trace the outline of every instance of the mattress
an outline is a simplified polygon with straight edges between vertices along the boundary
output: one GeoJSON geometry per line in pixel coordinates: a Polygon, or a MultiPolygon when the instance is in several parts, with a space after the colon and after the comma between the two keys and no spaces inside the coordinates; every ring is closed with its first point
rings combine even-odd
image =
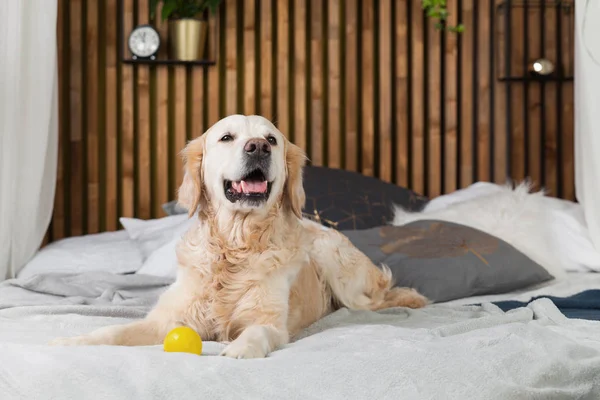
{"type": "Polygon", "coordinates": [[[569,279],[519,293],[465,299],[415,310],[397,308],[379,312],[339,310],[307,328],[291,343],[272,353],[266,359],[236,360],[218,356],[225,344],[206,341],[202,355],[164,353],[161,345],[137,347],[106,346],[52,347],[45,344],[54,337],[84,334],[100,327],[131,322],[143,317],[171,280],[142,274],[117,275],[105,272],[44,274],[0,283],[0,398],[123,399],[203,398],[218,399],[343,399],[366,398],[389,399],[482,399],[493,400],[530,399],[600,398],[600,322],[565,318],[548,298],[506,312],[488,301],[506,299],[525,299],[534,294],[566,295],[599,286],[599,275],[586,273],[569,274],[569,279]]]}

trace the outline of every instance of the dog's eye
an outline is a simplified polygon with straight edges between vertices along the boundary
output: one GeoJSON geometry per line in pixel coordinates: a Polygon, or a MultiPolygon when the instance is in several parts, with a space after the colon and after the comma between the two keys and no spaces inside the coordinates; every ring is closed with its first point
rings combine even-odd
{"type": "Polygon", "coordinates": [[[221,137],[220,141],[224,142],[228,142],[233,140],[233,137],[229,134],[225,134],[225,135],[221,137]]]}
{"type": "Polygon", "coordinates": [[[275,137],[273,136],[269,136],[267,139],[268,142],[272,145],[276,145],[277,143],[277,141],[275,137]]]}

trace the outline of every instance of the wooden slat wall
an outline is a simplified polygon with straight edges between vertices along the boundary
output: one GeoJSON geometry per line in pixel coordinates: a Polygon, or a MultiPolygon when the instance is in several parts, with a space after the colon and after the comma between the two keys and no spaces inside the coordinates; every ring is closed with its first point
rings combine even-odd
{"type": "MultiPolygon", "coordinates": [[[[217,15],[210,20],[209,54],[218,61],[213,67],[129,65],[121,62],[118,50],[127,37],[119,37],[118,22],[122,17],[125,35],[136,25],[150,21],[147,0],[59,0],[60,151],[54,215],[48,239],[119,229],[119,216],[147,218],[163,216],[161,205],[174,197],[183,175],[178,153],[189,139],[197,136],[220,118],[232,113],[259,113],[273,120],[284,133],[306,150],[313,164],[357,171],[405,186],[432,197],[458,189],[478,180],[504,182],[506,178],[522,179],[527,176],[559,197],[574,199],[573,126],[573,82],[498,82],[496,75],[503,56],[495,53],[495,34],[503,41],[510,37],[514,70],[525,69],[524,54],[565,61],[568,67],[573,57],[568,35],[555,32],[559,17],[565,33],[571,26],[567,18],[551,6],[515,10],[509,36],[494,14],[499,0],[449,0],[450,24],[463,23],[466,31],[459,35],[439,31],[424,17],[418,0],[225,0],[217,15]]],[[[166,24],[155,22],[165,42],[166,24]]]]}

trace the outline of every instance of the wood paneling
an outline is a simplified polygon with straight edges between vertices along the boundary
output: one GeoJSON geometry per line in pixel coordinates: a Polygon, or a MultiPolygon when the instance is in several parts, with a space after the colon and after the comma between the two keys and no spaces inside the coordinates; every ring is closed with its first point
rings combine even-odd
{"type": "MultiPolygon", "coordinates": [[[[135,207],[137,211],[136,213],[140,218],[147,219],[152,216],[151,203],[152,198],[151,163],[150,110],[150,67],[147,65],[138,65],[135,70],[136,76],[136,113],[134,144],[136,150],[134,162],[134,167],[136,171],[136,182],[137,182],[135,195],[136,201],[135,207]]],[[[138,1],[136,13],[137,11],[136,25],[149,24],[149,15],[148,2],[144,1],[138,1]]]]}
{"type": "MultiPolygon", "coordinates": [[[[525,92],[525,85],[520,84],[518,85],[511,85],[510,90],[510,109],[509,115],[511,159],[510,166],[510,177],[519,181],[525,179],[525,163],[521,160],[525,160],[525,127],[523,115],[525,92]]],[[[515,28],[524,26],[524,8],[514,8],[511,10],[510,33],[510,37],[509,46],[511,55],[510,60],[511,70],[513,74],[520,76],[524,74],[527,66],[523,61],[525,60],[524,49],[526,41],[522,39],[515,28]]],[[[539,25],[536,26],[540,29],[539,25]]]]}
{"type": "Polygon", "coordinates": [[[442,157],[442,143],[441,128],[442,118],[441,113],[444,108],[441,95],[444,91],[444,86],[441,81],[442,73],[441,65],[442,61],[441,34],[440,30],[436,30],[432,24],[428,24],[426,35],[427,35],[426,48],[427,48],[426,67],[426,91],[425,95],[428,99],[426,107],[425,124],[427,128],[426,137],[426,162],[425,166],[427,183],[426,190],[429,196],[435,197],[441,194],[442,188],[442,167],[441,163],[442,157]]]}
{"type": "Polygon", "coordinates": [[[98,60],[99,56],[98,45],[99,22],[98,17],[98,3],[86,3],[85,40],[86,44],[83,70],[85,75],[86,108],[84,112],[86,129],[85,133],[87,168],[86,186],[87,198],[87,232],[94,233],[99,232],[99,159],[98,155],[99,139],[99,119],[98,114],[99,98],[99,75],[98,60]]]}
{"type": "MultiPolygon", "coordinates": [[[[249,1],[244,4],[243,15],[243,47],[244,51],[243,58],[243,80],[244,84],[243,93],[243,113],[247,115],[252,115],[257,113],[256,102],[257,97],[256,78],[256,39],[255,35],[257,31],[256,26],[255,2],[249,1]]],[[[200,102],[195,104],[202,104],[200,102]]]]}
{"type": "MultiPolygon", "coordinates": [[[[119,190],[119,217],[132,217],[136,215],[135,210],[135,181],[134,160],[135,156],[134,135],[134,99],[134,91],[135,87],[134,76],[134,65],[120,64],[120,99],[118,112],[120,113],[119,145],[118,152],[118,160],[120,185],[119,190]]],[[[123,15],[121,16],[117,13],[117,18],[123,18],[123,28],[125,32],[129,32],[133,29],[134,23],[133,18],[134,0],[119,0],[123,2],[123,15]]],[[[119,38],[122,46],[126,47],[126,37],[119,38]]]]}
{"type": "MultiPolygon", "coordinates": [[[[526,142],[527,161],[525,166],[528,175],[536,182],[542,182],[542,170],[539,156],[542,150],[541,143],[541,84],[535,82],[525,84],[525,96],[524,101],[527,106],[522,116],[526,124],[526,128],[529,133],[526,142]]],[[[529,49],[540,49],[541,45],[541,29],[533,29],[539,22],[539,11],[529,7],[525,12],[527,19],[524,21],[526,24],[524,29],[529,38],[526,48],[526,52],[529,53],[529,49]]]]}
{"type": "MultiPolygon", "coordinates": [[[[274,62],[276,66],[274,70],[276,74],[276,87],[274,92],[273,112],[274,116],[273,120],[282,132],[286,132],[293,141],[293,135],[292,126],[290,122],[290,102],[292,94],[290,91],[290,80],[293,78],[291,74],[291,66],[295,64],[292,62],[294,55],[292,45],[294,38],[291,30],[291,26],[293,14],[289,14],[292,7],[292,0],[283,0],[285,1],[274,0],[274,16],[276,27],[275,33],[276,47],[274,62]]],[[[260,0],[264,2],[267,0],[260,0]]]]}
{"type": "Polygon", "coordinates": [[[259,98],[259,108],[258,113],[273,121],[274,119],[272,94],[275,87],[273,66],[274,46],[275,42],[273,37],[277,34],[274,31],[275,24],[273,12],[273,0],[263,0],[259,2],[259,8],[255,11],[259,14],[254,17],[259,21],[260,27],[259,34],[259,38],[257,42],[258,47],[256,51],[257,55],[257,65],[255,73],[259,83],[257,90],[257,94],[259,98]]]}
{"type": "Polygon", "coordinates": [[[307,44],[307,11],[306,2],[311,0],[292,0],[293,8],[290,17],[293,28],[292,30],[293,40],[293,63],[291,67],[293,71],[293,78],[289,84],[293,94],[290,116],[290,131],[292,140],[300,147],[306,151],[310,157],[307,146],[307,85],[309,81],[307,74],[308,65],[307,58],[309,54],[307,44]]]}
{"type": "Polygon", "coordinates": [[[325,29],[327,44],[326,52],[327,62],[327,70],[324,76],[324,81],[327,86],[327,97],[325,115],[327,119],[327,165],[333,168],[342,168],[342,138],[341,126],[344,116],[341,112],[342,94],[341,82],[342,54],[342,41],[344,34],[344,28],[341,23],[342,19],[342,1],[338,0],[333,0],[326,3],[328,7],[327,12],[328,20],[325,24],[325,29]]]}
{"type": "Polygon", "coordinates": [[[123,64],[119,50],[127,54],[126,36],[136,24],[149,22],[157,25],[163,39],[162,57],[166,56],[167,24],[151,19],[146,0],[59,0],[58,38],[60,94],[60,140],[56,200],[49,240],[80,234],[119,229],[118,217],[156,218],[163,215],[161,204],[174,198],[183,174],[179,153],[187,140],[198,136],[221,117],[234,113],[259,113],[274,121],[295,143],[306,150],[312,163],[351,170],[409,187],[430,197],[447,193],[478,180],[503,181],[528,177],[554,195],[574,199],[573,125],[573,81],[500,81],[498,67],[509,61],[513,73],[523,72],[534,58],[547,57],[565,65],[565,74],[572,73],[573,44],[566,33],[572,28],[572,20],[547,1],[543,7],[515,7],[510,24],[501,23],[496,13],[500,0],[449,0],[450,24],[464,23],[463,34],[437,31],[422,12],[420,0],[225,0],[217,15],[209,19],[208,55],[218,63],[207,67],[123,64]],[[512,60],[506,60],[500,48],[508,41],[512,60]],[[119,37],[120,22],[125,36],[119,37]]]}
{"type": "MultiPolygon", "coordinates": [[[[238,0],[225,0],[224,7],[226,19],[225,28],[225,46],[226,50],[224,62],[225,66],[225,78],[226,82],[225,87],[225,115],[235,114],[242,111],[238,109],[238,92],[237,55],[244,56],[239,53],[237,44],[238,40],[238,36],[237,31],[239,27],[238,16],[242,11],[237,6],[238,0]]],[[[239,19],[243,19],[243,15],[239,15],[239,19]]]]}
{"type": "Polygon", "coordinates": [[[424,24],[425,18],[419,6],[419,2],[411,2],[408,16],[410,33],[409,36],[409,56],[411,63],[409,67],[411,72],[411,88],[408,101],[411,114],[411,123],[409,127],[410,143],[409,151],[411,155],[409,187],[419,193],[426,193],[426,166],[424,157],[425,153],[425,113],[428,107],[424,97],[427,92],[425,54],[426,56],[425,39],[425,33],[427,28],[424,24]]]}
{"type": "Polygon", "coordinates": [[[324,24],[326,15],[323,11],[327,11],[326,2],[319,0],[310,0],[310,22],[308,31],[310,40],[309,47],[310,45],[310,80],[309,113],[307,119],[309,127],[307,135],[310,145],[310,155],[313,165],[324,165],[324,142],[323,138],[327,137],[326,125],[324,123],[324,115],[323,110],[326,85],[324,70],[326,58],[324,56],[325,43],[324,30],[324,24]]]}
{"type": "MultiPolygon", "coordinates": [[[[459,160],[458,187],[464,187],[473,181],[474,170],[473,159],[473,138],[474,136],[473,113],[476,106],[473,101],[473,88],[476,83],[472,78],[474,73],[474,42],[477,35],[460,35],[458,39],[460,48],[459,53],[460,60],[459,69],[460,73],[459,98],[459,116],[460,124],[458,128],[459,143],[458,148],[459,154],[463,155],[459,160]]],[[[473,9],[474,3],[480,0],[461,0],[462,6],[459,10],[459,15],[463,24],[467,29],[474,26],[475,18],[473,14],[473,9]]]]}
{"type": "Polygon", "coordinates": [[[361,1],[360,20],[361,25],[360,56],[361,62],[359,68],[361,85],[359,97],[360,103],[359,120],[361,120],[360,129],[360,159],[361,171],[364,175],[371,176],[375,175],[374,165],[375,141],[375,76],[375,41],[374,37],[375,23],[375,4],[368,1],[361,1]]]}
{"type": "Polygon", "coordinates": [[[381,0],[378,17],[379,21],[379,66],[377,73],[379,77],[379,132],[379,177],[383,180],[391,182],[393,169],[392,158],[393,149],[392,142],[393,132],[392,103],[392,81],[394,73],[394,65],[392,61],[394,52],[392,47],[393,29],[393,21],[392,0],[381,0]]]}
{"type": "Polygon", "coordinates": [[[395,64],[393,70],[394,75],[391,84],[393,88],[392,93],[393,109],[392,138],[396,143],[391,149],[393,162],[392,169],[395,174],[395,182],[401,186],[408,187],[412,181],[410,174],[411,168],[411,145],[412,131],[411,118],[412,90],[411,73],[412,37],[409,23],[411,6],[413,2],[408,1],[402,2],[393,1],[391,5],[395,8],[393,16],[395,25],[393,33],[396,39],[392,41],[392,48],[395,52],[392,60],[395,64]]]}
{"type": "Polygon", "coordinates": [[[103,37],[99,37],[103,52],[105,82],[104,87],[104,115],[105,123],[101,133],[105,139],[100,157],[102,167],[100,172],[103,177],[101,184],[102,193],[101,200],[104,206],[100,209],[104,214],[105,226],[100,228],[112,231],[118,228],[119,209],[118,158],[119,149],[118,138],[119,127],[118,122],[118,97],[119,83],[118,76],[119,66],[117,55],[118,40],[117,19],[117,0],[107,0],[103,12],[106,29],[103,37]]]}
{"type": "MultiPolygon", "coordinates": [[[[494,51],[494,56],[496,56],[494,63],[495,68],[493,72],[495,80],[493,94],[494,103],[493,114],[491,118],[492,126],[494,130],[493,139],[494,148],[493,165],[493,180],[500,182],[504,182],[508,177],[509,160],[507,156],[507,147],[509,144],[509,125],[510,113],[511,85],[500,84],[496,79],[499,64],[504,66],[504,55],[503,48],[498,44],[505,41],[507,37],[506,27],[503,23],[499,23],[495,17],[490,17],[489,20],[493,28],[491,30],[497,37],[497,44],[494,40],[492,35],[491,47],[494,51]]],[[[493,8],[499,0],[489,0],[493,8]]],[[[461,182],[462,187],[465,183],[461,182]]]]}
{"type": "MultiPolygon", "coordinates": [[[[459,108],[459,65],[459,41],[462,35],[449,34],[445,34],[441,44],[445,47],[442,59],[445,63],[442,67],[443,79],[445,80],[443,100],[445,105],[445,109],[443,128],[443,163],[444,174],[442,191],[445,193],[451,192],[457,189],[459,183],[457,178],[459,169],[456,160],[456,155],[458,151],[458,136],[459,128],[458,124],[459,118],[458,112],[459,108]]],[[[450,4],[450,16],[448,22],[451,26],[457,26],[459,14],[459,2],[455,1],[450,4]]]]}
{"type": "Polygon", "coordinates": [[[358,49],[359,19],[360,13],[358,0],[345,0],[345,37],[344,90],[343,101],[345,110],[341,112],[345,115],[342,127],[345,137],[345,143],[343,155],[344,162],[343,165],[345,169],[356,171],[358,170],[358,165],[359,139],[358,132],[361,92],[358,85],[359,81],[358,49]]]}
{"type": "MultiPolygon", "coordinates": [[[[478,26],[477,44],[475,48],[477,55],[477,63],[474,67],[477,71],[477,77],[475,87],[477,98],[474,102],[477,106],[477,118],[475,123],[475,127],[477,134],[477,139],[475,144],[476,152],[473,162],[476,167],[476,171],[475,180],[488,181],[492,179],[491,172],[489,167],[491,158],[490,150],[492,137],[491,132],[491,124],[493,123],[490,112],[491,104],[491,98],[493,91],[491,86],[494,82],[494,78],[491,70],[492,62],[490,55],[490,42],[488,38],[492,37],[490,24],[486,23],[479,23],[478,26]]],[[[486,21],[493,10],[492,3],[484,1],[479,1],[475,16],[478,21],[486,21]]]]}
{"type": "MultiPolygon", "coordinates": [[[[154,156],[152,162],[152,177],[153,199],[154,203],[153,210],[153,215],[161,215],[162,212],[161,205],[168,201],[172,196],[169,184],[170,180],[169,178],[171,151],[169,137],[170,128],[169,107],[169,100],[171,95],[169,89],[169,68],[160,67],[154,69],[154,76],[152,81],[153,89],[153,126],[152,131],[154,156]]],[[[199,74],[204,75],[204,69],[196,69],[193,76],[194,82],[193,99],[204,94],[203,86],[199,92],[198,87],[199,74]]],[[[167,24],[160,21],[156,21],[156,25],[161,36],[164,37],[167,35],[167,24]]],[[[204,128],[196,129],[202,118],[196,112],[193,124],[194,133],[199,134],[204,128]]],[[[194,107],[192,104],[192,109],[201,111],[203,107],[194,107]]]]}
{"type": "MultiPolygon", "coordinates": [[[[559,153],[558,148],[559,142],[558,131],[560,107],[557,110],[558,88],[562,85],[558,82],[552,82],[546,85],[543,108],[545,108],[545,114],[544,118],[545,128],[545,139],[543,145],[543,158],[545,165],[545,180],[542,184],[552,193],[558,193],[559,180],[558,171],[559,153]]],[[[542,7],[539,13],[542,21],[543,42],[540,51],[542,56],[552,60],[557,60],[557,42],[555,34],[557,23],[557,7],[542,7]]]]}

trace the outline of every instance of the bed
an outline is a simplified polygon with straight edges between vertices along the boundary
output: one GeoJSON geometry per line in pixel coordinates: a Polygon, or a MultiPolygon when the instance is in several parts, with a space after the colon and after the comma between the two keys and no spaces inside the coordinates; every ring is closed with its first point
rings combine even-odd
{"type": "Polygon", "coordinates": [[[600,321],[600,294],[592,291],[600,288],[600,274],[592,270],[571,270],[563,277],[503,293],[468,297],[435,303],[421,310],[391,309],[376,312],[339,310],[305,329],[293,342],[264,359],[236,360],[217,356],[225,345],[213,342],[204,343],[203,356],[163,352],[162,346],[128,347],[50,347],[45,344],[55,337],[81,334],[102,326],[125,323],[144,317],[159,295],[173,280],[172,272],[161,270],[159,266],[172,261],[172,252],[166,251],[187,224],[185,215],[175,213],[171,216],[151,221],[123,219],[124,230],[63,241],[42,252],[23,270],[18,278],[0,283],[0,399],[143,399],[166,398],[251,399],[558,399],[600,399],[600,321]],[[580,305],[588,311],[588,318],[569,318],[561,304],[572,310],[580,305]],[[110,252],[110,263],[104,262],[98,254],[110,252]],[[570,296],[587,293],[585,299],[570,296]]]}
{"type": "Polygon", "coordinates": [[[3,283],[0,288],[0,399],[92,398],[97,399],[169,398],[252,399],[342,399],[357,398],[462,399],[533,399],[598,398],[600,394],[600,322],[568,319],[548,299],[539,299],[525,307],[505,312],[489,301],[520,298],[524,300],[538,294],[565,296],[600,286],[600,273],[572,273],[562,282],[514,295],[464,299],[454,302],[434,305],[422,310],[391,309],[377,313],[340,310],[306,329],[293,343],[261,360],[234,360],[217,356],[224,345],[208,342],[202,355],[163,353],[161,346],[137,347],[49,347],[44,344],[53,337],[78,334],[103,326],[128,322],[143,317],[162,288],[170,279],[138,274],[123,275],[95,272],[89,273],[42,275],[3,283]]]}

